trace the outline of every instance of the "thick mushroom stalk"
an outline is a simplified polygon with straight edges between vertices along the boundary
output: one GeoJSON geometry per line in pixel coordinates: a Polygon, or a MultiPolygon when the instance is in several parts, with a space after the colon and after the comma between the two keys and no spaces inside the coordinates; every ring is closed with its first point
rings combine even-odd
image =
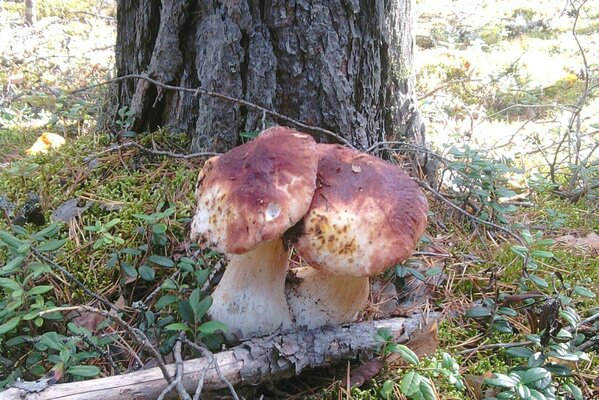
{"type": "Polygon", "coordinates": [[[309,267],[301,267],[293,270],[295,283],[288,283],[286,289],[287,300],[292,311],[292,316],[296,325],[311,328],[326,325],[336,325],[355,320],[363,309],[367,301],[369,292],[369,277],[358,277],[334,275],[309,267]]]}
{"type": "Polygon", "coordinates": [[[210,309],[210,314],[213,319],[226,322],[229,327],[229,334],[239,339],[276,331],[277,329],[286,330],[292,327],[292,319],[285,297],[284,290],[289,250],[286,250],[281,239],[263,242],[248,252],[238,255],[231,255],[227,267],[219,284],[212,294],[213,304],[210,309]]]}
{"type": "Polygon", "coordinates": [[[331,324],[338,324],[353,321],[366,304],[368,289],[368,277],[381,273],[387,268],[403,261],[410,256],[426,226],[428,206],[426,198],[415,182],[397,166],[372,156],[337,145],[321,144],[317,146],[319,155],[317,188],[308,212],[301,222],[302,231],[294,245],[299,255],[318,271],[308,270],[299,272],[300,283],[286,292],[293,316],[300,325],[315,326],[313,320],[321,320],[331,324]]]}
{"type": "Polygon", "coordinates": [[[203,246],[228,254],[230,258],[227,268],[213,296],[213,305],[208,312],[211,317],[225,323],[234,337],[241,338],[272,333],[278,328],[289,328],[292,322],[285,298],[284,289],[288,257],[281,238],[286,231],[300,221],[309,208],[316,186],[316,170],[318,162],[315,141],[309,136],[285,127],[273,127],[263,132],[253,141],[235,148],[221,156],[208,159],[199,175],[196,190],[197,208],[191,224],[191,238],[203,246]]]}

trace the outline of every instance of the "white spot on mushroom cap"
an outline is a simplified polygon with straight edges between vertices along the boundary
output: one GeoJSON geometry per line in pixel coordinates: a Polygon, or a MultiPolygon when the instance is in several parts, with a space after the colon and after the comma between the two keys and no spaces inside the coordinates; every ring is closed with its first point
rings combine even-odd
{"type": "Polygon", "coordinates": [[[268,223],[269,222],[275,219],[279,216],[281,212],[281,207],[277,204],[272,202],[270,203],[269,203],[267,208],[265,211],[265,219],[268,223]]]}

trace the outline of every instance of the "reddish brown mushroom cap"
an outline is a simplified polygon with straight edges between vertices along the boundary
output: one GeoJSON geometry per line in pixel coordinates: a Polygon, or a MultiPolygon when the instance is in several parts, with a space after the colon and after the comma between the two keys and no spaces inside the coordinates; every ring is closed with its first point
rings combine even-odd
{"type": "Polygon", "coordinates": [[[191,238],[218,251],[237,254],[246,252],[261,242],[279,238],[288,229],[299,221],[308,210],[316,185],[316,171],[318,160],[315,141],[310,136],[285,127],[274,127],[264,131],[253,141],[237,147],[222,155],[208,160],[199,175],[196,188],[197,210],[192,222],[191,238]]]}
{"type": "Polygon", "coordinates": [[[352,276],[370,276],[381,272],[388,267],[404,260],[410,256],[426,225],[428,206],[426,198],[415,182],[397,166],[379,158],[336,145],[319,144],[318,186],[309,210],[303,221],[303,232],[294,246],[311,266],[333,274],[352,276]]]}

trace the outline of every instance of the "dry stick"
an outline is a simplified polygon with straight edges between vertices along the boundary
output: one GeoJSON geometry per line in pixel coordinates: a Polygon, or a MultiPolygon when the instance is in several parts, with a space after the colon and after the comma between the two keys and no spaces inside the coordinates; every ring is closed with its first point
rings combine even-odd
{"type": "Polygon", "coordinates": [[[205,379],[205,377],[208,371],[215,363],[215,359],[213,359],[203,370],[200,375],[200,378],[199,378],[197,387],[193,397],[193,400],[200,400],[201,392],[202,392],[205,379]]]}
{"type": "Polygon", "coordinates": [[[165,156],[173,158],[184,159],[188,159],[200,157],[212,156],[216,156],[221,155],[221,153],[211,152],[202,152],[186,154],[174,153],[169,151],[157,150],[150,149],[143,146],[135,142],[126,142],[126,143],[115,145],[96,154],[96,156],[109,152],[118,151],[127,148],[133,147],[138,149],[143,152],[148,153],[154,155],[165,156]]]}
{"type": "MultiPolygon", "coordinates": [[[[240,400],[233,386],[230,382],[222,373],[219,367],[218,362],[216,362],[213,354],[210,350],[191,341],[183,335],[180,337],[183,342],[195,349],[202,354],[202,356],[206,357],[210,360],[210,364],[214,364],[215,370],[220,380],[226,384],[232,396],[236,400],[240,400]]],[[[208,365],[206,369],[208,369],[208,365]]]]}
{"type": "Polygon", "coordinates": [[[32,249],[32,252],[39,260],[48,264],[53,268],[59,271],[66,276],[71,280],[77,284],[86,294],[107,306],[108,307],[117,311],[123,311],[117,306],[102,296],[96,294],[89,289],[80,281],[76,277],[63,267],[58,264],[48,257],[41,253],[35,249],[32,249]]]}
{"type": "Polygon", "coordinates": [[[181,382],[182,377],[184,373],[183,366],[183,360],[181,355],[182,343],[180,339],[175,343],[173,351],[176,363],[176,371],[175,378],[160,394],[157,400],[163,400],[166,395],[174,388],[177,387],[177,392],[180,398],[184,400],[191,400],[191,398],[187,392],[184,388],[181,382]]]}
{"type": "Polygon", "coordinates": [[[37,315],[42,316],[49,313],[71,311],[85,311],[98,314],[122,326],[132,337],[140,345],[150,352],[154,357],[166,381],[170,384],[173,380],[168,372],[164,361],[161,355],[156,348],[152,346],[147,336],[140,330],[134,327],[119,317],[104,310],[85,305],[81,305],[77,306],[58,307],[42,311],[37,315]]]}
{"type": "Polygon", "coordinates": [[[430,192],[436,197],[443,202],[461,213],[467,217],[482,224],[504,232],[515,239],[520,243],[522,243],[522,238],[513,232],[509,229],[497,224],[484,220],[469,213],[453,203],[447,199],[441,194],[436,191],[432,188],[426,182],[419,180],[415,180],[419,185],[430,192]]]}
{"type": "Polygon", "coordinates": [[[580,118],[580,114],[583,106],[589,94],[589,78],[590,80],[589,72],[589,68],[584,50],[579,41],[576,33],[576,29],[581,9],[585,5],[588,0],[582,1],[578,8],[569,0],[568,2],[572,7],[572,9],[575,13],[575,18],[572,27],[572,34],[576,42],[582,57],[585,68],[585,87],[583,92],[577,103],[575,108],[571,116],[567,129],[557,147],[554,154],[553,163],[549,165],[552,183],[556,183],[555,168],[561,147],[565,142],[566,138],[569,138],[573,127],[576,120],[580,118]]]}
{"type": "Polygon", "coordinates": [[[69,94],[74,94],[96,87],[128,79],[143,79],[153,84],[158,87],[168,90],[173,90],[192,93],[196,96],[201,93],[208,96],[235,103],[260,111],[264,113],[293,124],[301,128],[321,133],[333,138],[354,149],[357,149],[350,141],[329,130],[322,128],[306,124],[287,116],[250,102],[220,93],[215,92],[200,88],[194,89],[166,84],[155,80],[147,76],[139,74],[130,74],[109,80],[93,85],[91,85],[69,92],[69,94]]]}

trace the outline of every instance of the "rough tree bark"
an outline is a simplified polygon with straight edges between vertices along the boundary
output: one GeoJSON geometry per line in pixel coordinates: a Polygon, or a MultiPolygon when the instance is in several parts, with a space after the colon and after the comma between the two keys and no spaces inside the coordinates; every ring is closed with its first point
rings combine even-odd
{"type": "MultiPolygon", "coordinates": [[[[413,101],[411,76],[413,48],[411,0],[137,0],[118,0],[116,60],[118,76],[141,73],[164,83],[193,88],[199,87],[250,101],[305,123],[335,131],[362,149],[380,140],[408,136],[422,142],[423,127],[413,101]]],[[[125,80],[118,83],[116,103],[134,110],[136,118],[134,129],[138,131],[153,130],[160,126],[188,133],[192,138],[192,150],[226,151],[239,143],[238,132],[261,129],[263,125],[276,122],[251,109],[210,97],[162,90],[143,80],[125,80]]],[[[320,142],[331,140],[314,134],[320,142]]]]}

